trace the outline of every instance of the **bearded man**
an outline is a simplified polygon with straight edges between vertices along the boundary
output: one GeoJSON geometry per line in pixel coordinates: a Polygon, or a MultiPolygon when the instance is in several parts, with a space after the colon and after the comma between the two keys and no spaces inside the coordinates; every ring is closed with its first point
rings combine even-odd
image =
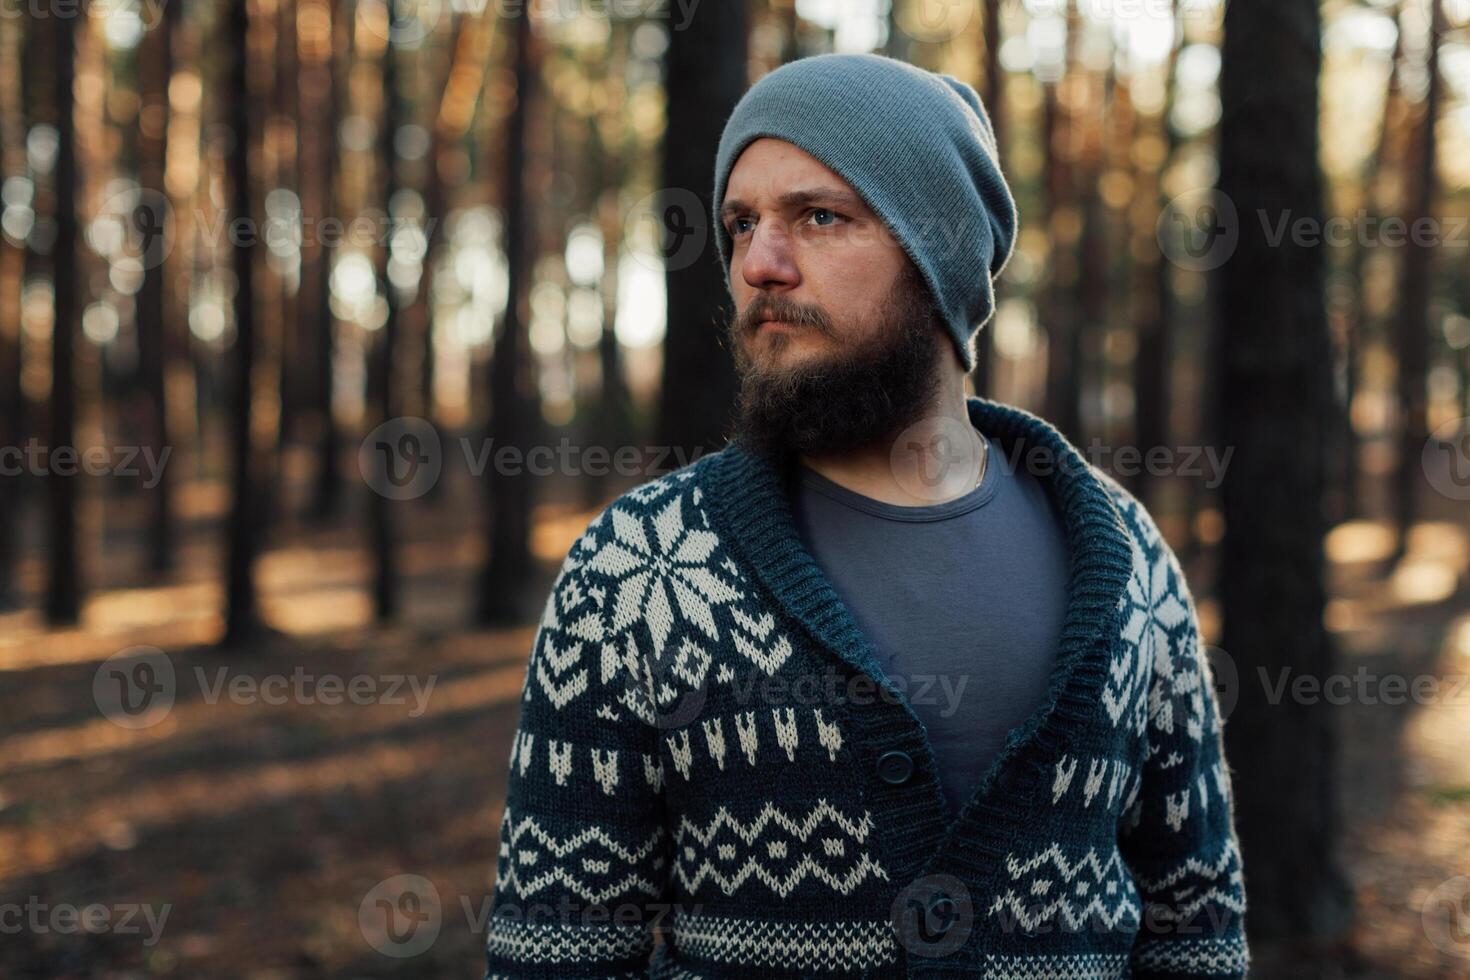
{"type": "Polygon", "coordinates": [[[1245,897],[1220,712],[1200,639],[1198,616],[1178,561],[1143,506],[1036,414],[966,393],[976,333],[994,312],[994,281],[1011,255],[1018,221],[986,111],[970,85],[879,55],[822,55],[786,64],[753,85],[726,122],[714,172],[713,217],[735,311],[727,332],[741,382],[734,438],[727,448],[617,498],[570,549],[535,636],[513,745],[488,946],[490,977],[1243,977],[1245,897]]]}

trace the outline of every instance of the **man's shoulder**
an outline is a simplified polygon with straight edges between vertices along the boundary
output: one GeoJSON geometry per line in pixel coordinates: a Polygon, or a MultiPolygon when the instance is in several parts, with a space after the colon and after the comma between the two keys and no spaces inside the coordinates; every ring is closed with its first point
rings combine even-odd
{"type": "Polygon", "coordinates": [[[622,492],[607,503],[597,519],[602,520],[615,511],[627,513],[646,513],[667,508],[676,500],[695,497],[699,503],[708,492],[707,486],[712,470],[730,449],[726,449],[702,454],[672,470],[650,478],[622,492]]]}
{"type": "Polygon", "coordinates": [[[1127,488],[1112,475],[1089,461],[1088,466],[1094,476],[1107,492],[1124,525],[1139,548],[1147,556],[1169,547],[1155,519],[1144,504],[1127,488]]]}

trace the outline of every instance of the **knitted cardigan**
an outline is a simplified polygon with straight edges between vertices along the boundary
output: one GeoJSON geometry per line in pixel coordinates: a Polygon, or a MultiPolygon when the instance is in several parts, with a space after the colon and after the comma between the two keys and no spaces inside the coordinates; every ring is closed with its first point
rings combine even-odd
{"type": "Polygon", "coordinates": [[[1071,550],[1068,610],[1043,704],[1012,735],[957,818],[949,821],[925,729],[795,532],[781,467],[735,444],[620,496],[590,524],[566,556],[534,637],[510,759],[487,944],[488,977],[975,977],[1022,978],[1244,977],[1247,965],[1244,888],[1219,711],[1193,601],[1176,557],[1142,506],[1038,416],[988,399],[970,399],[971,421],[1014,461],[1033,469],[1060,510],[1071,550]]]}

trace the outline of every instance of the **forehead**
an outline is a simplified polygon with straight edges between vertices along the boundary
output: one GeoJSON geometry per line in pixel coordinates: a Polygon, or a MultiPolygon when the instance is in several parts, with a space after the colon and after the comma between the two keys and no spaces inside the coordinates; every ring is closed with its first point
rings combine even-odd
{"type": "Polygon", "coordinates": [[[856,196],[855,191],[843,178],[809,153],[794,144],[772,137],[762,137],[749,144],[741,153],[731,171],[725,191],[726,200],[739,199],[754,202],[765,196],[773,197],[799,181],[803,186],[824,187],[845,191],[856,196]]]}

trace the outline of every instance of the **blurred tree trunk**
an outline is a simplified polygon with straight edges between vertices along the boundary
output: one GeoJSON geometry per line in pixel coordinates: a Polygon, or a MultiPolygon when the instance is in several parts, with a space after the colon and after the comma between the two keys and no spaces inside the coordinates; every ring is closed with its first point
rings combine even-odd
{"type": "Polygon", "coordinates": [[[1416,121],[1406,172],[1410,185],[1405,224],[1409,232],[1403,246],[1398,332],[1398,393],[1400,412],[1400,442],[1394,482],[1394,501],[1398,540],[1397,555],[1404,554],[1408,535],[1419,514],[1418,492],[1423,482],[1423,450],[1429,436],[1428,413],[1429,309],[1435,249],[1433,240],[1439,236],[1432,228],[1437,180],[1436,161],[1437,149],[1436,130],[1442,87],[1439,68],[1439,49],[1446,27],[1443,0],[1429,0],[1431,19],[1425,69],[1427,80],[1426,94],[1416,121]],[[1421,225],[1431,228],[1427,235],[1420,233],[1421,225]]]}
{"type": "MultiPolygon", "coordinates": [[[[229,408],[231,472],[231,501],[227,527],[227,612],[224,644],[234,645],[259,631],[254,569],[258,537],[263,533],[255,474],[258,463],[252,437],[255,349],[254,247],[238,240],[230,245],[237,288],[233,300],[235,339],[229,362],[231,369],[229,408]]],[[[231,51],[233,58],[227,86],[228,123],[234,135],[226,165],[231,192],[229,221],[255,220],[250,182],[250,84],[248,58],[250,21],[247,0],[229,3],[223,47],[231,51]]]]}
{"type": "Polygon", "coordinates": [[[1080,318],[1072,307],[1071,299],[1078,277],[1078,215],[1075,190],[1072,107],[1066,104],[1061,88],[1075,86],[1078,80],[1071,78],[1081,21],[1073,0],[1067,3],[1065,53],[1059,77],[1044,84],[1043,116],[1045,217],[1050,251],[1047,261],[1047,277],[1042,304],[1043,324],[1048,338],[1045,399],[1047,419],[1068,438],[1075,440],[1080,432],[1080,391],[1076,353],[1080,318]]]}
{"type": "MultiPolygon", "coordinates": [[[[377,174],[381,187],[381,199],[386,221],[386,233],[378,248],[377,277],[386,299],[386,315],[372,350],[368,392],[373,426],[385,424],[397,416],[394,369],[398,346],[399,304],[397,291],[389,278],[394,226],[392,204],[398,189],[395,140],[403,113],[398,83],[398,54],[391,37],[384,45],[381,64],[381,77],[384,111],[378,142],[377,174]]],[[[398,572],[392,502],[378,487],[369,486],[369,507],[374,559],[374,608],[377,619],[382,622],[390,621],[397,613],[398,572]]],[[[389,24],[396,22],[393,10],[394,0],[389,0],[389,24]]]]}
{"type": "MultiPolygon", "coordinates": [[[[26,243],[0,233],[0,448],[18,450],[24,441],[28,423],[26,399],[21,384],[21,297],[27,254],[26,243]]],[[[26,121],[23,65],[27,58],[26,27],[36,22],[4,17],[0,22],[0,175],[24,173],[25,161],[26,121]]],[[[24,496],[24,474],[0,474],[0,610],[16,604],[15,573],[19,552],[19,534],[23,523],[19,512],[24,496]]]]}
{"type": "Polygon", "coordinates": [[[887,17],[887,35],[884,54],[902,61],[911,61],[912,38],[901,28],[900,12],[908,0],[889,0],[889,7],[887,17]]]}
{"type": "MultiPolygon", "coordinates": [[[[433,298],[435,267],[445,239],[444,228],[449,208],[443,170],[446,156],[453,145],[454,135],[441,115],[443,105],[450,95],[454,72],[462,51],[468,56],[472,51],[473,31],[464,29],[469,15],[455,13],[446,49],[443,72],[434,89],[437,97],[431,104],[429,157],[425,172],[425,254],[413,307],[421,358],[419,374],[420,415],[438,432],[439,427],[435,417],[435,324],[433,298]]],[[[427,500],[441,496],[446,481],[442,479],[433,482],[425,496],[427,500]]]]}
{"type": "Polygon", "coordinates": [[[694,194],[700,203],[699,213],[689,215],[682,204],[665,199],[657,205],[670,265],[666,274],[667,318],[659,428],[661,445],[686,452],[686,458],[719,448],[725,441],[736,391],[733,364],[724,344],[725,328],[731,313],[726,272],[720,265],[711,222],[711,200],[715,156],[723,126],[747,86],[747,4],[741,3],[702,5],[686,29],[672,33],[666,55],[667,122],[663,150],[662,187],[694,194]],[[697,256],[691,255],[690,237],[701,245],[697,256]]]}
{"type": "Polygon", "coordinates": [[[802,58],[802,48],[800,34],[801,19],[797,10],[796,0],[782,0],[778,9],[782,24],[782,47],[780,57],[782,65],[802,58]]]}
{"type": "MultiPolygon", "coordinates": [[[[622,372],[622,359],[615,331],[618,306],[619,255],[622,243],[622,216],[619,204],[620,192],[625,179],[629,132],[625,119],[626,90],[623,81],[626,73],[628,34],[615,23],[607,68],[608,78],[619,80],[610,86],[608,103],[601,119],[594,115],[589,120],[593,186],[597,189],[597,209],[603,245],[603,273],[601,285],[603,328],[598,347],[600,388],[598,396],[599,407],[594,423],[594,443],[606,449],[611,459],[616,459],[617,447],[632,436],[633,410],[622,372]],[[618,138],[610,139],[604,133],[604,127],[618,138]]],[[[604,500],[610,488],[610,468],[600,468],[584,480],[585,502],[592,507],[604,500]]]]}
{"type": "MultiPolygon", "coordinates": [[[[1339,463],[1333,478],[1339,489],[1333,524],[1357,517],[1361,509],[1358,489],[1360,444],[1357,431],[1353,423],[1352,408],[1359,381],[1359,355],[1371,328],[1364,286],[1370,249],[1366,243],[1358,242],[1354,246],[1346,287],[1350,293],[1342,338],[1343,393],[1339,409],[1337,447],[1332,457],[1339,463]]],[[[1403,51],[1403,6],[1400,2],[1392,12],[1396,28],[1376,149],[1367,159],[1362,179],[1361,195],[1366,220],[1375,224],[1384,210],[1381,186],[1385,161],[1389,153],[1396,108],[1400,106],[1401,73],[1400,67],[1403,51]]]]}
{"type": "MultiPolygon", "coordinates": [[[[64,449],[77,452],[75,433],[76,387],[73,364],[80,290],[83,286],[77,253],[78,227],[75,192],[78,185],[73,92],[76,60],[75,39],[76,17],[55,16],[45,23],[53,46],[53,101],[58,144],[53,176],[56,213],[56,235],[52,249],[54,298],[51,355],[51,383],[47,444],[51,453],[64,449]]],[[[64,476],[48,466],[43,485],[48,508],[48,562],[44,608],[47,621],[54,625],[75,623],[79,616],[82,590],[77,541],[77,514],[79,471],[64,476]]]]}
{"type": "MultiPolygon", "coordinates": [[[[1066,432],[1080,447],[1088,436],[1106,437],[1105,418],[1087,419],[1082,411],[1083,397],[1091,387],[1094,393],[1093,404],[1101,406],[1106,383],[1106,363],[1102,349],[1108,326],[1109,278],[1108,221],[1099,189],[1104,168],[1103,152],[1113,104],[1114,75],[1111,61],[1100,87],[1092,73],[1077,76],[1088,83],[1088,113],[1078,167],[1079,184],[1074,185],[1081,214],[1081,236],[1078,246],[1078,274],[1075,286],[1075,308],[1081,313],[1071,337],[1069,359],[1074,368],[1070,387],[1077,417],[1066,432]]],[[[1080,21],[1072,27],[1081,31],[1080,21]]]]}
{"type": "MultiPolygon", "coordinates": [[[[310,512],[315,521],[325,522],[338,513],[341,504],[342,482],[339,464],[341,441],[333,410],[335,384],[333,358],[336,319],[331,306],[331,257],[317,235],[310,236],[310,255],[304,255],[303,284],[310,280],[311,299],[303,295],[298,303],[302,336],[314,338],[313,372],[313,414],[317,420],[316,475],[310,512]]],[[[331,41],[312,77],[318,79],[312,89],[325,97],[324,115],[312,142],[322,155],[320,168],[314,176],[319,205],[318,220],[324,217],[341,218],[338,185],[342,112],[345,101],[346,75],[352,65],[354,0],[340,0],[326,4],[331,41]]]]}
{"type": "MultiPolygon", "coordinates": [[[[1139,222],[1138,236],[1145,244],[1135,253],[1148,258],[1136,264],[1140,313],[1136,318],[1138,335],[1133,377],[1135,432],[1138,447],[1146,455],[1150,447],[1169,444],[1170,432],[1173,295],[1171,282],[1173,266],[1158,245],[1155,224],[1139,222]]],[[[1155,126],[1163,149],[1156,166],[1138,168],[1142,193],[1154,205],[1145,213],[1154,218],[1167,206],[1168,194],[1163,183],[1181,140],[1170,119],[1177,87],[1177,63],[1180,44],[1177,40],[1170,47],[1165,70],[1165,95],[1155,126]]],[[[1143,466],[1136,477],[1128,482],[1129,489],[1149,509],[1156,501],[1157,480],[1152,480],[1143,466]]],[[[1172,11],[1177,21],[1179,0],[1173,0],[1172,11]]]]}
{"type": "Polygon", "coordinates": [[[519,7],[509,18],[514,29],[515,101],[506,125],[505,199],[508,296],[501,326],[495,338],[489,369],[491,415],[487,429],[492,463],[482,476],[488,496],[489,555],[481,577],[477,615],[481,625],[500,625],[519,622],[526,611],[528,578],[532,566],[529,546],[531,501],[529,479],[525,473],[497,474],[493,465],[494,453],[505,445],[527,451],[526,437],[532,430],[529,367],[524,349],[525,317],[536,242],[525,186],[528,133],[531,109],[539,79],[539,63],[528,11],[519,7]]]}
{"type": "MultiPolygon", "coordinates": [[[[167,243],[161,241],[145,250],[144,279],[137,296],[137,329],[140,373],[147,407],[147,440],[157,460],[170,447],[167,384],[171,303],[167,301],[169,267],[165,259],[167,243]],[[155,246],[161,251],[155,262],[151,252],[155,246]]],[[[140,208],[165,207],[169,199],[165,182],[173,37],[181,5],[169,2],[163,10],[164,19],[159,28],[146,35],[139,49],[138,68],[141,94],[139,162],[140,182],[144,191],[157,196],[140,203],[140,208]]],[[[148,569],[154,573],[167,572],[174,565],[174,525],[171,515],[172,482],[166,466],[160,468],[156,485],[145,492],[148,500],[148,569]]],[[[151,227],[163,229],[165,214],[150,217],[151,227]]]]}
{"type": "MultiPolygon", "coordinates": [[[[20,307],[22,277],[25,260],[24,248],[0,234],[0,341],[0,448],[10,452],[19,451],[23,442],[27,416],[25,399],[21,386],[20,307]]],[[[23,501],[24,473],[11,471],[0,476],[0,609],[10,608],[15,602],[15,573],[19,552],[19,535],[23,523],[19,512],[23,501]]]]}
{"type": "MultiPolygon", "coordinates": [[[[999,52],[1002,39],[1000,30],[1001,0],[985,0],[984,17],[984,80],[982,102],[988,113],[1003,169],[1008,161],[1004,146],[1005,123],[1004,88],[1004,73],[1000,63],[999,52]]],[[[988,397],[994,388],[995,320],[993,315],[975,340],[976,364],[971,373],[972,384],[977,395],[988,397]]],[[[999,303],[1000,285],[998,281],[995,285],[997,307],[999,303]]]]}
{"type": "Polygon", "coordinates": [[[1324,249],[1270,238],[1267,231],[1286,216],[1322,223],[1322,192],[1318,158],[1318,80],[1322,52],[1316,0],[1238,0],[1226,8],[1222,51],[1219,191],[1236,206],[1239,245],[1216,273],[1222,342],[1219,422],[1223,445],[1235,450],[1221,489],[1226,529],[1219,572],[1224,648],[1239,665],[1239,701],[1226,726],[1229,762],[1244,777],[1236,781],[1236,808],[1250,908],[1247,920],[1253,940],[1303,949],[1340,934],[1351,898],[1335,858],[1338,830],[1334,709],[1324,701],[1303,704],[1289,696],[1271,704],[1257,672],[1274,679],[1283,671],[1323,679],[1336,670],[1331,640],[1324,628],[1323,491],[1331,411],[1329,342],[1324,303],[1324,249]]]}
{"type": "MultiPolygon", "coordinates": [[[[298,56],[297,23],[297,0],[277,0],[277,42],[275,46],[274,123],[277,128],[297,134],[297,140],[278,140],[279,154],[276,163],[276,186],[299,195],[301,185],[299,163],[302,124],[301,105],[301,71],[298,56]]],[[[280,316],[276,330],[279,336],[279,362],[277,376],[279,396],[279,416],[274,462],[279,471],[285,464],[285,452],[298,427],[303,391],[299,367],[304,358],[302,336],[293,326],[299,318],[300,285],[292,282],[283,264],[278,275],[280,316]]],[[[276,479],[273,500],[278,506],[284,505],[284,479],[276,479]]]]}

